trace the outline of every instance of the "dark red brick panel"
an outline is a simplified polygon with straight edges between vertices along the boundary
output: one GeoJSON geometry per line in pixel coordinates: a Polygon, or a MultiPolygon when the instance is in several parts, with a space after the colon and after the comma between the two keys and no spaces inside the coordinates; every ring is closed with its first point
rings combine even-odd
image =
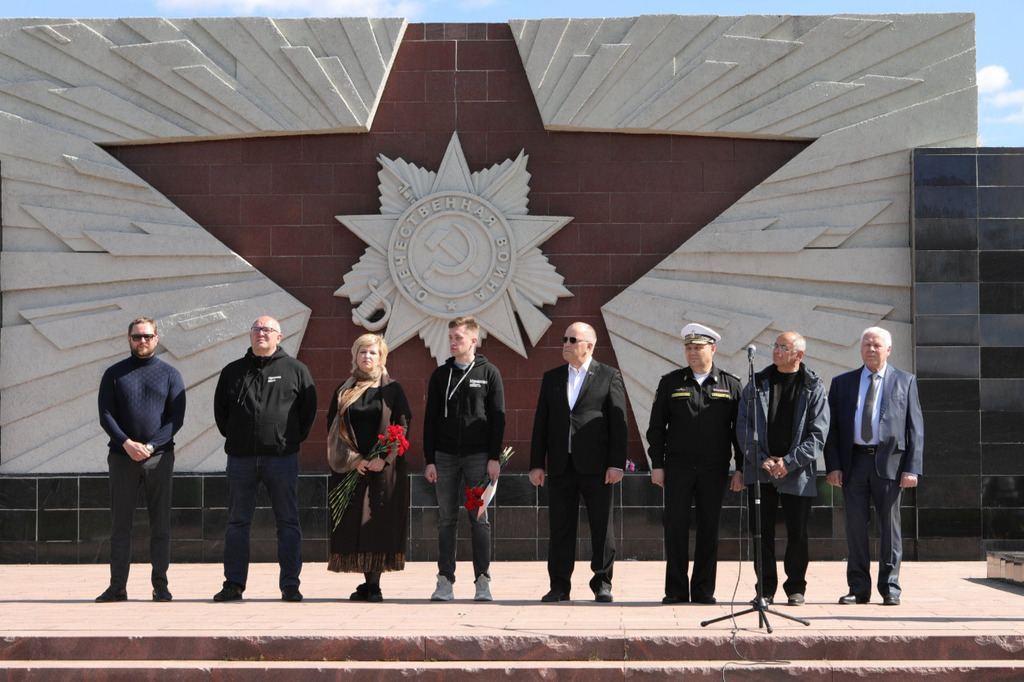
{"type": "MultiPolygon", "coordinates": [[[[490,338],[480,351],[500,368],[506,380],[508,423],[506,441],[520,452],[511,469],[525,471],[540,375],[561,362],[560,338],[573,320],[584,320],[598,329],[597,359],[617,365],[599,309],[806,146],[802,143],[675,136],[545,131],[508,25],[421,24],[409,26],[369,133],[299,136],[120,147],[109,151],[254,266],[312,310],[299,358],[309,365],[319,390],[321,416],[301,455],[304,470],[324,471],[325,416],[332,389],[350,373],[352,341],[366,330],[351,323],[351,302],[333,294],[367,247],[334,216],[378,213],[378,154],[437,170],[453,133],[457,131],[471,171],[479,171],[526,151],[531,175],[529,205],[532,214],[573,216],[574,220],[540,246],[574,295],[542,310],[553,324],[526,359],[490,338]]],[[[416,337],[391,352],[388,370],[407,389],[414,414],[409,463],[414,469],[423,465],[420,445],[426,380],[437,364],[416,337]]],[[[631,419],[629,457],[644,461],[638,429],[631,419]]]]}

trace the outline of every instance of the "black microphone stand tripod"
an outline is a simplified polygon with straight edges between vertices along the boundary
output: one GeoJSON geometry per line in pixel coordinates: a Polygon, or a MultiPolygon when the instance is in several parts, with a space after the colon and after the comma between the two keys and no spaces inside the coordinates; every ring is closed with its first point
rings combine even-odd
{"type": "MultiPolygon", "coordinates": [[[[754,475],[753,491],[754,495],[754,549],[756,553],[755,570],[757,582],[756,589],[756,597],[749,608],[734,614],[730,614],[701,622],[702,627],[725,620],[756,612],[758,616],[758,627],[765,627],[768,634],[774,632],[767,618],[768,613],[809,626],[809,621],[783,613],[770,608],[763,594],[763,573],[761,525],[761,499],[759,470],[754,475]]],[[[754,381],[754,367],[753,363],[754,347],[748,345],[748,384],[750,388],[747,414],[753,418],[752,448],[756,460],[759,456],[758,421],[756,415],[756,385],[754,381]]]]}

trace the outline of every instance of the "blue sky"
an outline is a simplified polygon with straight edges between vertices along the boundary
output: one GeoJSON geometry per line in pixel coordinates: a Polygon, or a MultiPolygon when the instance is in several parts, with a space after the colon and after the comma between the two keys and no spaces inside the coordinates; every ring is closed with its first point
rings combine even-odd
{"type": "Polygon", "coordinates": [[[642,14],[705,14],[734,15],[763,13],[784,14],[975,12],[979,95],[979,143],[984,146],[1024,147],[1024,50],[1021,46],[1021,30],[1024,25],[1024,4],[1018,0],[815,0],[718,0],[712,3],[683,0],[593,0],[587,1],[539,0],[35,0],[24,6],[8,0],[0,8],[0,17],[30,16],[60,18],[146,16],[178,17],[251,15],[281,17],[325,16],[402,16],[413,22],[503,22],[513,18],[627,16],[642,14]]]}

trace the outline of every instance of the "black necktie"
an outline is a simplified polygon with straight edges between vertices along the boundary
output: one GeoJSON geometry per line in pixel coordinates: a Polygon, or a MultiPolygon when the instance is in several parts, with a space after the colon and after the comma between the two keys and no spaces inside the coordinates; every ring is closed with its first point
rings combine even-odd
{"type": "Polygon", "coordinates": [[[871,444],[873,439],[872,421],[877,397],[877,386],[878,374],[872,373],[870,376],[868,390],[862,408],[861,439],[866,444],[871,444]]]}

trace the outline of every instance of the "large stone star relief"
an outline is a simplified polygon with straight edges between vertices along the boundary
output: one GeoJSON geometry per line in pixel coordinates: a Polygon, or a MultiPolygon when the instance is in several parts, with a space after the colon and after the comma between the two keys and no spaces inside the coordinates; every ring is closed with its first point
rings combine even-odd
{"type": "Polygon", "coordinates": [[[379,156],[380,214],[335,217],[369,246],[334,295],[348,297],[354,304],[352,322],[374,332],[386,327],[384,337],[393,349],[418,334],[438,363],[448,357],[447,322],[459,316],[474,315],[481,326],[481,336],[491,335],[526,358],[527,354],[516,316],[534,346],[552,323],[539,309],[571,294],[563,285],[563,279],[537,247],[573,219],[569,217],[528,215],[529,178],[525,150],[516,158],[471,174],[457,135],[453,135],[437,173],[397,159],[379,156]]]}

